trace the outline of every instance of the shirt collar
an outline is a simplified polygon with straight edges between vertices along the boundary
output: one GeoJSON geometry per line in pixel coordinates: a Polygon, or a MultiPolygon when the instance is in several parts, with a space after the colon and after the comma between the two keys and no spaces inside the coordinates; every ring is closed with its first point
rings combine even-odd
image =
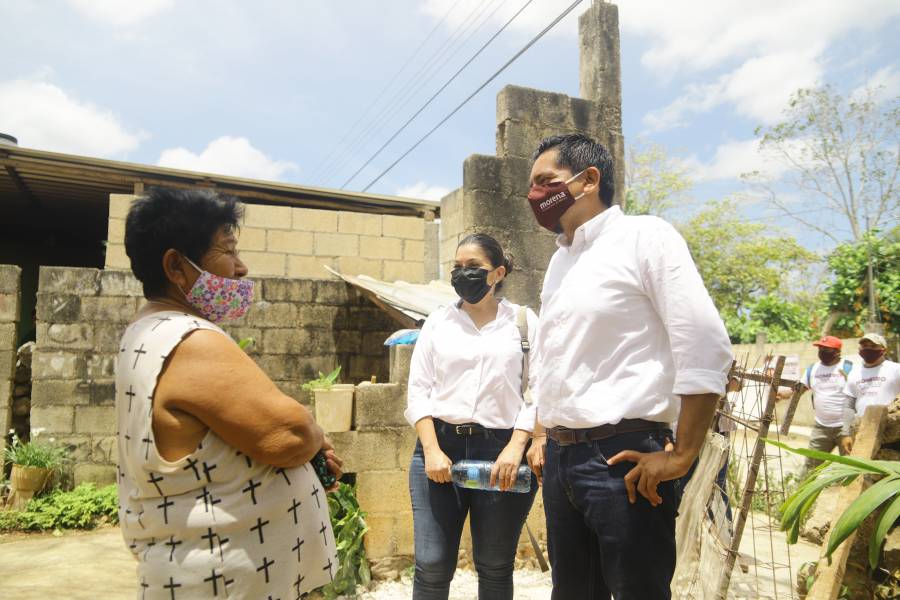
{"type": "Polygon", "coordinates": [[[557,245],[571,253],[575,253],[579,252],[594,242],[601,234],[605,230],[620,217],[622,216],[621,208],[617,205],[613,205],[577,228],[574,233],[571,245],[564,234],[558,234],[556,241],[557,245]]]}

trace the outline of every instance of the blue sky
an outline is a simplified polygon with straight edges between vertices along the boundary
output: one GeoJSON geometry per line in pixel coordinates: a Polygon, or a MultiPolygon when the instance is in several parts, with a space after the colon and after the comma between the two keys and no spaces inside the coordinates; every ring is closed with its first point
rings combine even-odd
{"type": "MultiPolygon", "coordinates": [[[[5,23],[0,51],[0,130],[18,136],[22,146],[337,188],[527,0],[258,1],[216,0],[51,0],[39,2],[0,1],[0,22],[5,23]],[[337,142],[357,137],[385,111],[392,118],[352,145],[337,142]],[[380,92],[408,59],[407,67],[378,102],[380,92]],[[449,51],[420,70],[442,45],[449,51]]],[[[806,0],[712,1],[620,0],[624,132],[627,145],[640,139],[661,144],[693,172],[696,204],[747,190],[736,176],[768,165],[756,150],[753,128],[776,121],[789,94],[796,88],[826,82],[846,91],[876,80],[893,96],[900,92],[900,3],[891,0],[821,1],[806,0]]],[[[494,153],[495,95],[504,85],[514,84],[578,95],[577,18],[590,4],[586,1],[377,184],[371,191],[434,198],[461,185],[463,160],[471,153],[494,153]]],[[[570,3],[533,0],[484,53],[347,188],[358,190],[411,145],[570,3]]],[[[765,219],[774,214],[763,205],[744,204],[747,218],[765,219]]],[[[804,244],[817,246],[815,235],[799,234],[804,244]]]]}

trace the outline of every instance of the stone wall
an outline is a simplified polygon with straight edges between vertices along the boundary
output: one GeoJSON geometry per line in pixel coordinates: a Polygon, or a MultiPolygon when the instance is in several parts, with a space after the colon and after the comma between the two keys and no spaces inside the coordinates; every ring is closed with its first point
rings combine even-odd
{"type": "MultiPolygon", "coordinates": [[[[113,481],[115,457],[114,364],[122,331],[142,301],[139,283],[128,272],[56,267],[41,268],[38,298],[38,337],[32,364],[33,378],[31,428],[43,428],[60,443],[68,446],[75,463],[74,481],[113,481]]],[[[258,293],[254,305],[246,317],[224,328],[235,338],[253,337],[256,341],[249,353],[285,393],[309,404],[308,395],[300,390],[300,384],[341,364],[343,381],[369,380],[372,375],[385,382],[389,374],[383,340],[398,326],[343,282],[258,278],[258,293]]]]}
{"type": "Polygon", "coordinates": [[[20,283],[21,271],[19,267],[11,265],[0,265],[0,425],[2,429],[0,436],[0,457],[5,449],[7,433],[10,429],[12,422],[12,401],[16,360],[17,327],[21,297],[20,283]]]}
{"type": "MultiPolygon", "coordinates": [[[[425,222],[422,218],[248,204],[239,237],[239,250],[252,276],[269,276],[328,280],[332,277],[325,269],[326,265],[347,274],[358,275],[362,274],[389,281],[400,280],[416,283],[426,281],[426,272],[433,273],[436,266],[426,267],[426,247],[425,222]]],[[[135,196],[112,194],[110,198],[108,242],[106,257],[106,269],[129,269],[130,265],[124,247],[125,217],[135,196]]]]}

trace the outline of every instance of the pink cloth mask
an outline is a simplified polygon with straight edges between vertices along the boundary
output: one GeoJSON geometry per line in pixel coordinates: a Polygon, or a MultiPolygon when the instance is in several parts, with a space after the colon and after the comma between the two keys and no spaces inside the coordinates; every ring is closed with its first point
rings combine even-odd
{"type": "Polygon", "coordinates": [[[186,257],[184,258],[201,273],[185,297],[189,304],[203,317],[214,323],[237,319],[245,315],[253,300],[254,290],[254,281],[246,279],[234,279],[216,275],[202,269],[186,257]]]}

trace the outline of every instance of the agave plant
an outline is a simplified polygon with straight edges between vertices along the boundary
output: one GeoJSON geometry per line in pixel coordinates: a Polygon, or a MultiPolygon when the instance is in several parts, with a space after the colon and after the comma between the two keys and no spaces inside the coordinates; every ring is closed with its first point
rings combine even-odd
{"type": "Polygon", "coordinates": [[[876,481],[852,502],[832,526],[825,555],[829,559],[838,546],[854,532],[866,518],[875,513],[884,506],[876,521],[868,552],[869,564],[873,570],[877,567],[883,542],[890,529],[900,517],[900,462],[868,459],[836,455],[806,448],[794,448],[768,438],[767,442],[790,452],[824,461],[821,465],[812,471],[780,508],[782,530],[787,531],[789,543],[796,543],[801,523],[822,491],[827,487],[837,484],[848,485],[860,476],[870,476],[876,481]]]}

